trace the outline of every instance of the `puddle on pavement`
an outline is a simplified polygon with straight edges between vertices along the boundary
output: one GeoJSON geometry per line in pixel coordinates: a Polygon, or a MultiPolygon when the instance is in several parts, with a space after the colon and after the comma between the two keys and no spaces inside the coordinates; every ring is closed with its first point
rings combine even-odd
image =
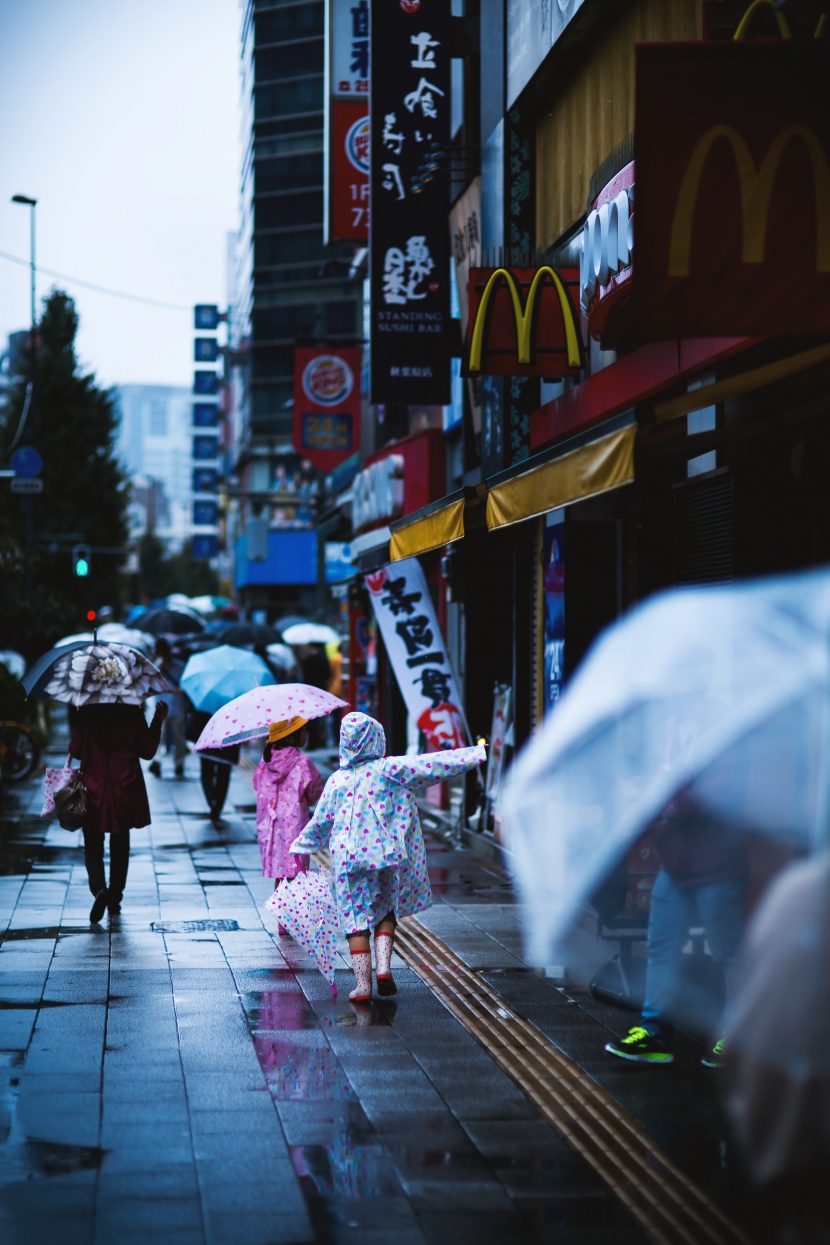
{"type": "Polygon", "coordinates": [[[89,934],[89,923],[83,927],[76,928],[54,927],[36,927],[21,929],[9,929],[0,934],[0,943],[14,941],[51,940],[65,936],[85,933],[89,934]]]}
{"type": "Polygon", "coordinates": [[[333,1139],[330,1145],[297,1146],[289,1148],[292,1164],[308,1199],[357,1199],[397,1197],[401,1195],[401,1187],[389,1152],[379,1141],[358,1143],[347,1130],[333,1139]]]}
{"type": "Polygon", "coordinates": [[[41,999],[26,1001],[0,999],[0,1011],[31,1010],[38,1010],[48,1008],[80,1005],[70,1000],[45,1000],[41,999]]]}
{"type": "Polygon", "coordinates": [[[251,1032],[256,1035],[296,1032],[329,1028],[334,1026],[353,1027],[390,1026],[396,1013],[395,1001],[374,1001],[370,1004],[355,1005],[348,1002],[333,1000],[316,1011],[300,990],[292,991],[268,991],[243,995],[242,999],[251,1032]]]}
{"type": "Polygon", "coordinates": [[[45,845],[42,841],[45,830],[45,822],[39,817],[23,817],[0,820],[0,876],[24,876],[33,871],[40,873],[54,870],[59,866],[77,865],[83,860],[76,847],[70,846],[45,845]]]}
{"type": "Polygon", "coordinates": [[[276,1100],[333,1101],[356,1101],[356,1095],[332,1049],[328,1047],[309,1046],[262,1034],[253,1034],[254,1047],[272,1097],[276,1100]]]}
{"type": "Polygon", "coordinates": [[[27,1136],[20,1127],[16,1111],[21,1071],[24,1058],[24,1052],[0,1052],[0,1187],[44,1177],[63,1176],[81,1171],[98,1169],[107,1151],[99,1148],[55,1142],[27,1136]]]}

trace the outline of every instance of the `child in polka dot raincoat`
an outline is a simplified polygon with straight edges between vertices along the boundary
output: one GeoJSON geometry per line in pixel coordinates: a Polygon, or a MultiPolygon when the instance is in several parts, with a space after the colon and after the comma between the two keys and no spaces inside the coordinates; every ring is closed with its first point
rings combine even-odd
{"type": "Polygon", "coordinates": [[[372,993],[370,935],[374,929],[378,994],[387,995],[397,993],[390,969],[395,924],[398,918],[426,909],[431,903],[431,890],[427,871],[426,852],[413,792],[475,767],[486,759],[484,745],[411,756],[385,756],[386,738],[381,724],[363,713],[351,712],[341,721],[340,768],[329,777],[312,819],[289,849],[294,854],[310,854],[329,843],[333,862],[335,898],[349,943],[357,985],[349,997],[354,1001],[368,1001],[372,993]]]}

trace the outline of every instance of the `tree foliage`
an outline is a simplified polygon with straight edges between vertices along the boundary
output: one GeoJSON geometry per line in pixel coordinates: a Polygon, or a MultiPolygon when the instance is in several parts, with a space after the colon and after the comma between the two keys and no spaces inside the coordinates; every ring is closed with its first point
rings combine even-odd
{"type": "Polygon", "coordinates": [[[173,593],[181,593],[188,596],[216,595],[218,591],[218,577],[206,561],[193,558],[191,545],[187,544],[180,553],[165,558],[164,545],[152,532],[148,532],[139,540],[139,553],[141,588],[142,597],[148,601],[164,597],[173,593]]]}
{"type": "MultiPolygon", "coordinates": [[[[21,441],[38,449],[43,459],[43,492],[30,499],[9,493],[7,485],[0,493],[0,647],[13,647],[31,657],[65,632],[80,628],[88,608],[119,601],[122,565],[128,534],[127,514],[128,498],[127,481],[114,452],[118,415],[113,393],[99,388],[92,373],[83,373],[74,350],[79,321],[73,298],[55,288],[46,299],[38,328],[37,370],[33,406],[21,441]],[[71,549],[75,542],[93,547],[90,577],[82,580],[73,576],[71,549]],[[31,506],[34,546],[29,543],[26,507],[31,506]]],[[[0,454],[6,455],[21,415],[33,362],[31,352],[0,416],[0,454]]]]}

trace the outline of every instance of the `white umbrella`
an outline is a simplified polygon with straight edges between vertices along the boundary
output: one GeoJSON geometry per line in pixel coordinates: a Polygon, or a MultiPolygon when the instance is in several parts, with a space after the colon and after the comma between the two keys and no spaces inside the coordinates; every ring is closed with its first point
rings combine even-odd
{"type": "Polygon", "coordinates": [[[782,836],[802,847],[827,830],[830,729],[830,573],[825,571],[737,585],[675,591],[653,598],[600,637],[548,719],[509,773],[500,812],[513,852],[514,870],[527,910],[531,963],[552,964],[574,920],[613,866],[678,792],[687,788],[692,799],[721,818],[754,832],[782,836]]]}
{"type": "Polygon", "coordinates": [[[97,629],[98,640],[104,642],[126,644],[150,656],[154,653],[156,637],[137,628],[131,628],[119,623],[106,623],[97,629]]]}
{"type": "Polygon", "coordinates": [[[326,625],[311,622],[293,625],[283,632],[283,639],[290,645],[341,643],[341,636],[332,628],[326,625]]]}
{"type": "Polygon", "coordinates": [[[297,669],[297,658],[293,651],[287,644],[281,643],[274,643],[266,646],[266,651],[270,659],[277,665],[288,673],[297,669]]]}

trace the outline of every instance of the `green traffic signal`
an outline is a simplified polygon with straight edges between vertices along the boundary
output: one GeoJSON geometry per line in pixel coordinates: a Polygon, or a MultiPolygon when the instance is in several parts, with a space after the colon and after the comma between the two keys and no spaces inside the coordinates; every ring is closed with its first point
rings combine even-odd
{"type": "Polygon", "coordinates": [[[85,578],[90,575],[91,565],[91,557],[89,548],[86,546],[75,546],[72,551],[73,565],[73,573],[76,577],[85,578]]]}

